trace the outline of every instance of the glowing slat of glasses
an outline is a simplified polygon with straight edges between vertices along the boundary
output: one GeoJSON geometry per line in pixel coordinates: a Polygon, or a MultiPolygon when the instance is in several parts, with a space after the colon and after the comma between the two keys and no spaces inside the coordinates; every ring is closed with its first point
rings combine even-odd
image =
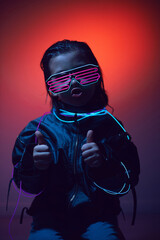
{"type": "Polygon", "coordinates": [[[93,82],[97,82],[99,80],[100,76],[100,74],[99,73],[95,73],[93,74],[87,74],[82,77],[79,75],[78,75],[74,78],[77,80],[79,80],[80,84],[83,85],[89,84],[93,82]]]}
{"type": "MultiPolygon", "coordinates": [[[[69,72],[69,70],[64,72],[64,76],[56,78],[55,76],[59,75],[58,74],[54,74],[49,77],[46,82],[48,83],[46,84],[50,86],[49,89],[51,91],[54,93],[58,93],[69,90],[70,86],[71,78],[74,74],[76,80],[83,86],[84,85],[92,84],[97,82],[99,80],[100,76],[100,74],[95,72],[99,71],[97,67],[92,67],[94,68],[91,68],[83,70],[80,71],[67,74],[65,72],[69,72]]],[[[78,68],[80,68],[91,65],[93,64],[89,64],[78,68]]],[[[94,64],[93,66],[95,66],[94,64]]],[[[61,72],[60,74],[62,74],[61,72]]]]}
{"type": "Polygon", "coordinates": [[[55,93],[59,92],[60,91],[65,91],[69,89],[70,87],[69,82],[70,84],[71,80],[70,78],[65,78],[59,81],[56,80],[59,79],[58,77],[57,79],[51,80],[46,83],[50,86],[49,89],[49,90],[54,92],[55,93]]]}

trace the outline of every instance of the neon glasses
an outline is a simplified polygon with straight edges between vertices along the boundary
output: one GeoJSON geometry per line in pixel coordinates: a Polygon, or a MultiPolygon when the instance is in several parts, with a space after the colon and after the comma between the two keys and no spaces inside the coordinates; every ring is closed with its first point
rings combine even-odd
{"type": "Polygon", "coordinates": [[[89,64],[85,65],[68,70],[51,75],[46,81],[46,82],[49,87],[49,91],[50,91],[54,94],[61,93],[69,90],[71,83],[73,77],[80,85],[85,86],[96,83],[99,80],[100,76],[99,70],[97,65],[92,64],[89,64]]]}

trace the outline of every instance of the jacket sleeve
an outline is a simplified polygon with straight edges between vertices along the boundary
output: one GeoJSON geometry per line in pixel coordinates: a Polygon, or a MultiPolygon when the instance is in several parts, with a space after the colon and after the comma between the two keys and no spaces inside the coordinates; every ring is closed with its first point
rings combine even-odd
{"type": "Polygon", "coordinates": [[[101,151],[104,157],[104,161],[102,165],[98,168],[88,168],[88,172],[89,176],[94,184],[94,185],[110,194],[115,195],[122,195],[126,193],[138,183],[140,170],[139,159],[136,146],[132,143],[130,135],[125,132],[120,133],[115,135],[107,139],[102,140],[99,145],[101,151]]]}
{"type": "Polygon", "coordinates": [[[36,168],[35,169],[33,158],[33,149],[36,144],[35,143],[35,132],[36,128],[32,125],[30,124],[25,128],[17,138],[13,151],[12,156],[12,161],[14,166],[13,177],[14,181],[19,189],[20,185],[20,181],[22,184],[22,189],[27,192],[34,194],[38,193],[44,189],[47,183],[47,175],[48,171],[46,170],[40,170],[36,168]]]}

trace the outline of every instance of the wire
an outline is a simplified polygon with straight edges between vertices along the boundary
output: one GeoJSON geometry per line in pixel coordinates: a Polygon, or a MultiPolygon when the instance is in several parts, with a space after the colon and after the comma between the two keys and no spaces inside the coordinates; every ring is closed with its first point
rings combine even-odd
{"type": "MultiPolygon", "coordinates": [[[[100,110],[88,113],[76,113],[79,118],[77,121],[80,121],[86,118],[91,117],[103,115],[105,115],[107,114],[111,116],[122,129],[126,134],[126,131],[124,127],[120,123],[111,113],[106,110],[106,108],[102,108],[104,109],[100,109],[100,110]]],[[[124,183],[120,191],[116,192],[106,189],[100,186],[95,182],[93,182],[95,186],[109,194],[114,195],[120,195],[128,193],[131,187],[129,183],[127,190],[124,191],[124,189],[128,186],[126,185],[128,184],[124,183]]],[[[70,117],[74,117],[75,115],[75,113],[67,111],[63,109],[59,109],[60,113],[61,116],[70,117]]],[[[64,120],[57,116],[56,112],[54,110],[53,112],[54,114],[57,119],[63,122],[68,123],[72,123],[75,121],[73,120],[64,120]]],[[[122,161],[121,164],[125,170],[125,171],[127,175],[128,179],[130,178],[129,173],[126,167],[122,161]]],[[[127,137],[129,141],[130,139],[130,137],[127,133],[127,137]]]]}
{"type": "MultiPolygon", "coordinates": [[[[115,192],[104,188],[100,186],[95,182],[93,182],[95,186],[104,191],[107,193],[111,194],[112,195],[122,195],[128,193],[130,189],[130,184],[128,185],[128,189],[127,190],[123,192],[124,188],[125,190],[126,184],[125,182],[123,185],[123,186],[119,192],[115,192]]],[[[130,178],[128,171],[124,164],[121,162],[121,164],[124,168],[127,175],[128,179],[130,178]]]]}
{"type": "MultiPolygon", "coordinates": [[[[26,192],[22,190],[22,181],[20,181],[20,190],[18,190],[13,180],[13,185],[15,188],[15,189],[19,194],[19,195],[15,209],[9,223],[8,229],[9,227],[9,233],[11,240],[13,240],[11,233],[11,224],[16,212],[16,210],[17,210],[20,199],[20,196],[31,197],[35,197],[41,194],[44,190],[43,190],[37,194],[31,194],[26,192]]],[[[48,112],[44,113],[40,120],[38,125],[36,131],[38,130],[41,123],[43,119],[43,117],[47,114],[51,113],[52,112],[48,112]]],[[[37,138],[35,135],[35,145],[37,142],[37,138]]],[[[14,169],[13,168],[12,176],[12,180],[14,179],[13,176],[14,169]]],[[[9,198],[9,194],[8,193],[7,199],[9,198]]],[[[18,162],[15,166],[15,168],[17,164],[18,166],[18,162]]],[[[7,204],[7,209],[8,207],[8,202],[7,204]]]]}
{"type": "Polygon", "coordinates": [[[11,233],[11,224],[16,212],[16,210],[17,210],[20,199],[22,187],[22,181],[20,181],[20,189],[18,198],[17,203],[12,216],[10,220],[9,224],[8,228],[9,226],[9,235],[11,240],[13,240],[11,233]]]}
{"type": "MultiPolygon", "coordinates": [[[[43,192],[43,190],[37,194],[32,194],[25,191],[21,189],[21,195],[27,197],[35,197],[39,195],[43,192]]],[[[38,130],[43,119],[46,114],[50,114],[52,112],[45,112],[40,119],[40,120],[37,127],[36,131],[38,131],[38,130]]],[[[19,192],[18,188],[17,188],[15,183],[14,182],[13,180],[13,186],[14,186],[16,191],[19,192]]],[[[35,144],[37,144],[37,138],[35,135],[35,144]]],[[[14,179],[13,176],[14,169],[13,168],[12,175],[12,179],[14,179]]],[[[18,163],[14,166],[16,167],[19,163],[18,163]]]]}
{"type": "MultiPolygon", "coordinates": [[[[80,121],[86,118],[91,117],[105,115],[109,112],[104,108],[105,109],[100,109],[100,110],[88,113],[77,113],[77,117],[78,117],[80,118],[76,120],[79,121],[80,121]]],[[[71,112],[61,109],[60,110],[60,114],[61,116],[70,117],[74,117],[75,115],[75,113],[71,112]]],[[[73,120],[64,120],[59,117],[58,116],[55,111],[56,110],[53,110],[53,114],[54,114],[56,118],[62,122],[67,123],[72,123],[76,121],[73,120]]]]}

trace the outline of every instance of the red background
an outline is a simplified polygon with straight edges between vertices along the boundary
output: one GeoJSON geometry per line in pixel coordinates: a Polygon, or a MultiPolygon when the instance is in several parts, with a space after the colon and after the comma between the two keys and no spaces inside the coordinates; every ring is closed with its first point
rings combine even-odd
{"type": "MultiPolygon", "coordinates": [[[[124,124],[126,129],[132,136],[134,141],[138,148],[141,162],[141,171],[140,182],[137,188],[138,202],[138,212],[149,213],[160,213],[159,201],[160,203],[159,173],[160,164],[158,156],[159,152],[159,99],[160,57],[159,4],[153,1],[127,1],[83,0],[79,1],[71,0],[47,0],[23,1],[17,0],[11,1],[5,0],[1,6],[1,33],[0,44],[1,48],[0,61],[0,85],[1,97],[0,101],[1,115],[0,121],[1,149],[1,170],[0,179],[1,185],[0,214],[4,216],[7,188],[12,171],[11,155],[14,143],[17,136],[24,126],[31,120],[41,115],[50,109],[49,100],[46,104],[46,92],[43,78],[43,74],[39,66],[40,61],[45,50],[52,44],[57,41],[65,39],[84,41],[88,43],[98,60],[103,71],[106,90],[109,96],[109,104],[115,108],[114,115],[120,119],[124,124]]],[[[132,202],[131,193],[122,199],[122,205],[124,205],[124,211],[130,212],[132,207],[132,202]]],[[[12,189],[10,199],[9,216],[13,211],[18,197],[16,192],[12,189]]],[[[17,213],[21,210],[21,206],[28,204],[28,200],[22,197],[17,213]]]]}

